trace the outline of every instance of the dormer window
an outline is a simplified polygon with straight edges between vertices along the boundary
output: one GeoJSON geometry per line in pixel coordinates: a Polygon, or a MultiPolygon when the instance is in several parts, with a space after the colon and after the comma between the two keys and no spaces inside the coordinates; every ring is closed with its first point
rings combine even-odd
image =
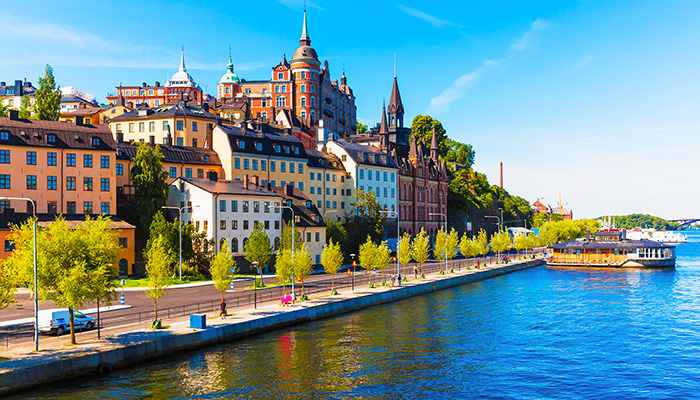
{"type": "Polygon", "coordinates": [[[275,145],[275,151],[278,153],[282,152],[281,151],[281,146],[279,145],[275,145]]]}
{"type": "Polygon", "coordinates": [[[289,207],[293,206],[292,205],[292,200],[286,200],[286,205],[289,207]]]}
{"type": "Polygon", "coordinates": [[[99,146],[100,144],[100,138],[96,137],[93,137],[92,140],[92,146],[99,146]]]}
{"type": "Polygon", "coordinates": [[[294,148],[294,154],[298,154],[297,155],[299,154],[299,149],[296,145],[294,148]]]}
{"type": "Polygon", "coordinates": [[[364,162],[368,162],[369,158],[367,153],[364,153],[364,162]]]}
{"type": "Polygon", "coordinates": [[[9,132],[5,131],[1,131],[0,134],[0,140],[9,140],[9,132]]]}
{"type": "Polygon", "coordinates": [[[47,142],[50,143],[55,143],[56,139],[56,135],[54,134],[48,134],[47,137],[47,142]]]}
{"type": "Polygon", "coordinates": [[[285,149],[285,153],[288,154],[290,153],[290,149],[289,146],[285,146],[284,149],[285,149]]]}
{"type": "Polygon", "coordinates": [[[205,162],[209,162],[210,160],[210,156],[206,155],[203,156],[203,161],[205,162]]]}
{"type": "Polygon", "coordinates": [[[245,149],[245,142],[243,140],[239,140],[238,143],[239,150],[240,149],[245,149]]]}
{"type": "Polygon", "coordinates": [[[308,200],[306,202],[306,208],[310,209],[311,207],[311,202],[312,201],[308,200]]]}
{"type": "Polygon", "coordinates": [[[258,151],[262,151],[262,143],[257,142],[256,144],[255,142],[256,150],[258,151]]]}

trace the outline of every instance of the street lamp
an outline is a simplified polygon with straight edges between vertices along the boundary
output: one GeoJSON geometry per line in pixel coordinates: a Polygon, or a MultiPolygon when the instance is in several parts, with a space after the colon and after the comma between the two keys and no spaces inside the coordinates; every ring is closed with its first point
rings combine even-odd
{"type": "MultiPolygon", "coordinates": [[[[257,284],[256,279],[257,281],[257,276],[255,276],[254,279],[254,308],[257,309],[257,284]]],[[[253,263],[255,271],[258,272],[259,272],[258,266],[259,262],[255,261],[253,263]]]]}
{"type": "Polygon", "coordinates": [[[400,222],[399,215],[397,211],[388,211],[380,210],[381,213],[387,213],[387,216],[392,215],[397,218],[397,243],[396,258],[397,278],[399,274],[400,276],[399,265],[399,243],[401,238],[400,237],[400,222]]]}
{"type": "Polygon", "coordinates": [[[497,219],[498,229],[499,233],[501,229],[501,221],[499,217],[497,216],[489,216],[487,215],[483,217],[486,218],[492,218],[497,219]]]}
{"type": "MultiPolygon", "coordinates": [[[[292,233],[291,231],[292,240],[292,293],[294,293],[295,274],[294,270],[295,254],[295,245],[294,247],[295,234],[296,232],[294,227],[295,217],[293,208],[289,206],[281,205],[275,205],[271,207],[279,209],[284,208],[290,209],[292,216],[292,233]]],[[[283,213],[280,213],[282,219],[283,221],[283,213]]]]}
{"type": "Polygon", "coordinates": [[[179,214],[179,271],[179,280],[182,281],[182,224],[182,213],[185,208],[195,208],[200,206],[196,205],[194,206],[185,206],[180,208],[173,206],[163,206],[160,208],[167,209],[174,209],[178,210],[179,214]]]}
{"type": "Polygon", "coordinates": [[[352,265],[353,269],[352,278],[352,291],[354,291],[355,281],[355,274],[356,262],[355,260],[356,254],[350,254],[350,255],[352,259],[352,265]]]}
{"type": "Polygon", "coordinates": [[[31,202],[33,210],[33,240],[34,248],[33,252],[34,282],[34,292],[35,322],[34,337],[35,347],[35,351],[39,351],[38,344],[38,296],[37,263],[37,229],[36,208],[36,204],[32,199],[19,197],[0,197],[0,200],[23,200],[31,202]]]}
{"type": "MultiPolygon", "coordinates": [[[[429,213],[429,216],[434,216],[438,215],[444,218],[445,224],[443,228],[443,229],[445,233],[445,242],[447,239],[447,229],[446,231],[447,225],[447,218],[446,214],[442,213],[429,213]]],[[[448,268],[446,254],[444,254],[445,258],[445,271],[447,271],[447,266],[448,268]]]]}

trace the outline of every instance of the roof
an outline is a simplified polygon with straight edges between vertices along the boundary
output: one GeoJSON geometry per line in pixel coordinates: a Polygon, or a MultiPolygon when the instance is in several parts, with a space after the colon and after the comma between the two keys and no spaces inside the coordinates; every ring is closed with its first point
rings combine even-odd
{"type": "Polygon", "coordinates": [[[334,154],[330,153],[326,153],[318,150],[306,149],[307,154],[309,159],[308,167],[324,168],[333,169],[344,171],[345,169],[339,157],[334,154]]]}
{"type": "Polygon", "coordinates": [[[99,113],[107,109],[104,108],[96,107],[91,107],[89,108],[85,108],[73,109],[61,112],[61,117],[68,117],[76,115],[79,116],[88,116],[99,113]]]}
{"type": "MultiPolygon", "coordinates": [[[[271,189],[283,197],[284,203],[288,205],[291,200],[291,207],[294,211],[294,216],[300,218],[295,223],[295,227],[305,228],[314,227],[325,227],[326,223],[319,210],[309,198],[305,196],[304,192],[289,185],[285,187],[276,187],[271,189]]],[[[283,208],[283,218],[288,225],[291,224],[291,213],[289,209],[283,208]]]]}
{"type": "Polygon", "coordinates": [[[310,46],[311,40],[308,34],[306,14],[306,11],[304,10],[302,34],[300,40],[300,46],[296,49],[292,58],[292,62],[297,62],[302,61],[306,62],[319,63],[317,54],[314,48],[310,46]]]}
{"type": "MultiPolygon", "coordinates": [[[[174,145],[159,144],[161,152],[164,157],[163,162],[165,163],[214,165],[221,166],[222,164],[218,154],[214,150],[200,147],[172,146],[174,145]]],[[[134,142],[130,143],[117,143],[117,159],[130,160],[136,156],[139,142],[134,142]]],[[[155,146],[148,143],[145,144],[155,148],[155,146]]]]}
{"type": "Polygon", "coordinates": [[[674,246],[649,240],[615,240],[617,241],[603,240],[577,239],[549,246],[548,248],[555,249],[626,249],[651,248],[673,248],[674,246]]]}
{"type": "Polygon", "coordinates": [[[16,83],[20,82],[21,88],[21,93],[13,93],[9,95],[13,96],[28,95],[32,96],[35,95],[36,89],[31,82],[24,81],[24,82],[17,80],[14,84],[12,83],[4,85],[0,85],[0,96],[8,96],[7,90],[10,89],[16,90],[16,83]]]}
{"type": "Polygon", "coordinates": [[[215,181],[204,178],[194,178],[180,177],[169,185],[174,186],[178,185],[178,180],[181,180],[199,188],[209,193],[214,194],[242,195],[255,196],[281,197],[278,193],[263,186],[256,185],[249,181],[246,189],[244,181],[227,181],[223,180],[215,181]]]}
{"type": "Polygon", "coordinates": [[[229,61],[227,65],[227,70],[220,80],[219,84],[220,83],[224,84],[227,83],[240,83],[240,80],[234,72],[234,69],[232,61],[230,55],[229,57],[229,61]]]}
{"type": "Polygon", "coordinates": [[[393,112],[404,113],[404,108],[401,99],[396,76],[394,77],[394,81],[389,105],[388,110],[389,113],[395,113],[393,112]]]}
{"type": "Polygon", "coordinates": [[[352,159],[358,164],[366,165],[389,168],[398,168],[397,164],[385,153],[376,147],[349,142],[341,140],[333,141],[335,143],[345,150],[352,159]]]}
{"type": "Polygon", "coordinates": [[[0,145],[25,146],[35,146],[59,148],[78,148],[102,150],[115,150],[116,144],[109,127],[105,125],[78,125],[67,122],[32,120],[23,119],[15,120],[8,118],[0,118],[0,131],[5,131],[10,133],[8,140],[0,141],[0,145]],[[91,140],[96,137],[100,139],[99,145],[93,146],[91,140]],[[55,141],[50,142],[50,135],[55,135],[55,141]]]}
{"type": "Polygon", "coordinates": [[[61,103],[81,103],[88,104],[94,107],[94,103],[87,101],[86,100],[74,95],[70,94],[66,95],[62,95],[61,98],[61,103]]]}
{"type": "Polygon", "coordinates": [[[152,108],[146,108],[139,110],[133,110],[129,112],[113,118],[109,121],[125,121],[134,120],[155,118],[175,116],[185,116],[202,118],[214,120],[220,119],[217,115],[205,111],[200,108],[188,106],[185,101],[179,101],[175,103],[152,108]]]}
{"type": "Polygon", "coordinates": [[[289,134],[276,132],[270,129],[264,129],[261,131],[253,131],[243,128],[221,125],[217,127],[227,134],[229,141],[230,147],[233,153],[242,153],[266,155],[278,155],[284,157],[300,158],[307,159],[307,154],[302,142],[294,136],[289,134]],[[257,149],[257,143],[262,144],[262,150],[257,149]],[[239,142],[244,142],[244,148],[240,148],[239,142]],[[279,144],[279,153],[275,150],[279,144]],[[295,153],[295,148],[298,149],[298,154],[295,153]]]}
{"type": "MultiPolygon", "coordinates": [[[[33,215],[30,213],[18,213],[11,209],[5,209],[0,214],[0,230],[7,230],[11,229],[11,225],[20,225],[33,215]]],[[[76,227],[81,225],[85,220],[86,214],[61,214],[65,220],[68,227],[76,227]]],[[[134,226],[114,216],[109,216],[111,221],[107,223],[109,227],[115,229],[135,229],[134,226]]],[[[58,214],[39,213],[41,214],[36,214],[39,226],[43,227],[47,227],[50,223],[54,222],[58,214]]],[[[93,220],[100,215],[94,214],[89,215],[93,220]]]]}

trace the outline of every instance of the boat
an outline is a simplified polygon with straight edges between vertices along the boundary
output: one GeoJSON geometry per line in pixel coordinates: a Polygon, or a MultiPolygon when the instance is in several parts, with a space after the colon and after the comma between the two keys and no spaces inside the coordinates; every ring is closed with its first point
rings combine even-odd
{"type": "Polygon", "coordinates": [[[588,231],[586,237],[548,246],[547,265],[557,267],[585,267],[608,268],[675,268],[676,253],[674,245],[654,241],[647,239],[636,240],[627,238],[625,230],[609,230],[595,233],[592,239],[588,231]]]}
{"type": "Polygon", "coordinates": [[[668,231],[660,231],[653,229],[646,229],[634,228],[636,229],[627,230],[627,239],[641,240],[646,239],[668,244],[681,244],[687,242],[686,236],[678,232],[668,231]]]}

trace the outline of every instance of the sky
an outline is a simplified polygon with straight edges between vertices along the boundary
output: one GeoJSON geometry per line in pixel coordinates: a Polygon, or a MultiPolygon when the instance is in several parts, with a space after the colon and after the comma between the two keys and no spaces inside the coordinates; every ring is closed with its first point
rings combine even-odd
{"type": "MultiPolygon", "coordinates": [[[[499,162],[503,162],[505,189],[532,202],[541,197],[556,206],[560,199],[573,209],[575,219],[644,212],[670,219],[699,217],[700,182],[693,175],[700,171],[700,80],[696,77],[700,67],[700,1],[540,1],[536,2],[508,1],[353,1],[307,0],[308,32],[321,61],[328,61],[332,79],[338,79],[343,69],[356,97],[358,121],[372,126],[380,121],[382,102],[389,99],[395,70],[409,126],[414,116],[428,114],[441,121],[451,138],[475,146],[475,169],[486,174],[493,185],[499,182],[499,162]]],[[[91,2],[90,9],[60,6],[51,0],[4,4],[0,13],[3,21],[0,66],[0,80],[8,82],[24,78],[35,83],[50,63],[60,86],[74,86],[102,100],[120,84],[163,83],[177,70],[183,45],[187,70],[207,93],[214,93],[227,64],[230,45],[236,75],[247,80],[266,79],[285,53],[289,59],[300,42],[304,0],[263,0],[251,2],[122,0],[115,2],[91,2]]]]}

